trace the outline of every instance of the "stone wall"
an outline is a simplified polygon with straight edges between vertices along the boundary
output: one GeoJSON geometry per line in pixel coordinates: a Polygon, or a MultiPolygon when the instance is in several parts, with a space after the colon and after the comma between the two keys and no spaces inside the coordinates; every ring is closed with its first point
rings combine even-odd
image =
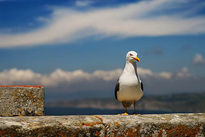
{"type": "Polygon", "coordinates": [[[196,113],[194,114],[159,114],[137,115],[130,115],[126,116],[116,115],[103,115],[89,116],[85,115],[73,116],[38,116],[16,117],[0,117],[0,136],[14,137],[18,136],[19,137],[71,137],[77,136],[82,137],[99,137],[121,137],[144,137],[142,136],[149,137],[185,137],[183,136],[192,137],[205,137],[205,113],[196,113]]]}
{"type": "Polygon", "coordinates": [[[42,86],[19,86],[17,85],[13,86],[9,85],[11,86],[0,86],[0,116],[26,116],[33,115],[31,116],[40,115],[44,115],[44,87],[42,86]]]}
{"type": "Polygon", "coordinates": [[[78,136],[83,137],[99,137],[125,137],[139,137],[143,136],[148,137],[152,136],[155,137],[181,137],[185,136],[190,137],[205,137],[205,113],[185,114],[160,114],[138,115],[131,115],[127,116],[117,115],[90,115],[62,116],[40,116],[44,114],[44,88],[41,86],[0,86],[0,117],[0,127],[0,137],[68,137],[78,136]]]}

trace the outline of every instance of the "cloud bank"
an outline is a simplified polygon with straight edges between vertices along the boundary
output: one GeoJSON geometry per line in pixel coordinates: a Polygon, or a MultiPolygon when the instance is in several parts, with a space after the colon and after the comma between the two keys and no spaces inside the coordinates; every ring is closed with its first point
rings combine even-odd
{"type": "MultiPolygon", "coordinates": [[[[66,7],[53,8],[52,15],[44,19],[41,17],[37,17],[42,20],[46,20],[43,26],[35,29],[31,31],[27,32],[7,34],[0,34],[0,48],[7,48],[21,46],[30,46],[71,42],[75,41],[75,40],[91,36],[111,37],[110,36],[125,38],[125,37],[146,36],[156,36],[194,34],[205,34],[205,19],[203,15],[196,16],[199,11],[204,8],[205,3],[201,2],[197,4],[192,1],[185,0],[181,1],[175,0],[151,0],[149,1],[142,1],[129,4],[112,7],[90,8],[86,10],[80,11],[74,8],[64,8],[66,7]]],[[[82,1],[77,1],[77,6],[86,6],[87,3],[82,3],[82,1]]]]}
{"type": "MultiPolygon", "coordinates": [[[[31,70],[20,70],[13,68],[14,69],[6,70],[0,72],[0,84],[12,84],[16,85],[21,84],[40,84],[46,86],[46,91],[48,95],[54,93],[60,96],[61,93],[78,94],[83,94],[91,96],[93,91],[99,98],[101,94],[109,96],[114,94],[114,88],[118,78],[122,72],[122,69],[118,69],[107,71],[101,70],[97,70],[90,73],[86,72],[82,70],[69,71],[65,71],[61,69],[57,69],[49,74],[42,74],[34,72],[31,70]]],[[[167,72],[153,72],[152,70],[143,68],[138,68],[138,72],[144,84],[145,90],[145,94],[164,94],[178,92],[190,92],[201,91],[205,89],[204,84],[205,78],[201,77],[199,78],[191,75],[187,67],[183,67],[183,68],[175,73],[167,72]]],[[[81,96],[84,97],[84,95],[81,96]]]]}
{"type": "MultiPolygon", "coordinates": [[[[99,80],[107,82],[112,81],[117,81],[117,80],[122,72],[122,69],[118,69],[107,71],[101,70],[97,70],[91,73],[84,72],[83,70],[67,71],[65,71],[61,69],[57,69],[51,73],[47,75],[45,74],[36,73],[29,69],[25,70],[19,70],[15,68],[11,69],[0,72],[0,80],[1,78],[0,84],[40,84],[44,85],[48,87],[57,87],[62,84],[70,84],[88,81],[94,82],[99,80]]],[[[166,79],[170,79],[172,74],[168,72],[155,73],[150,70],[151,69],[138,68],[138,72],[143,78],[152,77],[166,79]]]]}

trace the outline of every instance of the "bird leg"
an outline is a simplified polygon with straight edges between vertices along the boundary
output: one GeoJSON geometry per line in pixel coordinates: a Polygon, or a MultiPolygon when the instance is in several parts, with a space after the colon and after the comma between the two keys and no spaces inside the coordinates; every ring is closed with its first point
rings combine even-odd
{"type": "Polygon", "coordinates": [[[134,111],[133,115],[134,114],[136,114],[136,101],[133,101],[134,111]]]}
{"type": "Polygon", "coordinates": [[[136,114],[136,101],[133,101],[134,110],[133,115],[139,115],[141,114],[136,114]]]}
{"type": "Polygon", "coordinates": [[[127,110],[127,106],[126,102],[124,106],[125,108],[125,113],[121,114],[118,115],[128,115],[127,110]]]}
{"type": "Polygon", "coordinates": [[[127,110],[127,104],[125,107],[125,113],[121,114],[122,115],[128,115],[127,110]]]}

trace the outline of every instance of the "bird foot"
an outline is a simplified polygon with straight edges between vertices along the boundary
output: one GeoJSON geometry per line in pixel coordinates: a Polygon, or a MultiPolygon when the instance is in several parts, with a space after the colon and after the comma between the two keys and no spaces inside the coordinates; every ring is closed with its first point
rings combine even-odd
{"type": "Polygon", "coordinates": [[[117,114],[120,115],[128,115],[128,113],[126,112],[122,114],[117,114]]]}

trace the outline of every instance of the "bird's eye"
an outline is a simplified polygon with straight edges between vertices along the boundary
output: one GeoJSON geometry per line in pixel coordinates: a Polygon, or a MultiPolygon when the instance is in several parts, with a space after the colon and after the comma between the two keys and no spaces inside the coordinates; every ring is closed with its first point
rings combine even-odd
{"type": "Polygon", "coordinates": [[[130,53],[130,56],[132,56],[134,55],[130,53]]]}

